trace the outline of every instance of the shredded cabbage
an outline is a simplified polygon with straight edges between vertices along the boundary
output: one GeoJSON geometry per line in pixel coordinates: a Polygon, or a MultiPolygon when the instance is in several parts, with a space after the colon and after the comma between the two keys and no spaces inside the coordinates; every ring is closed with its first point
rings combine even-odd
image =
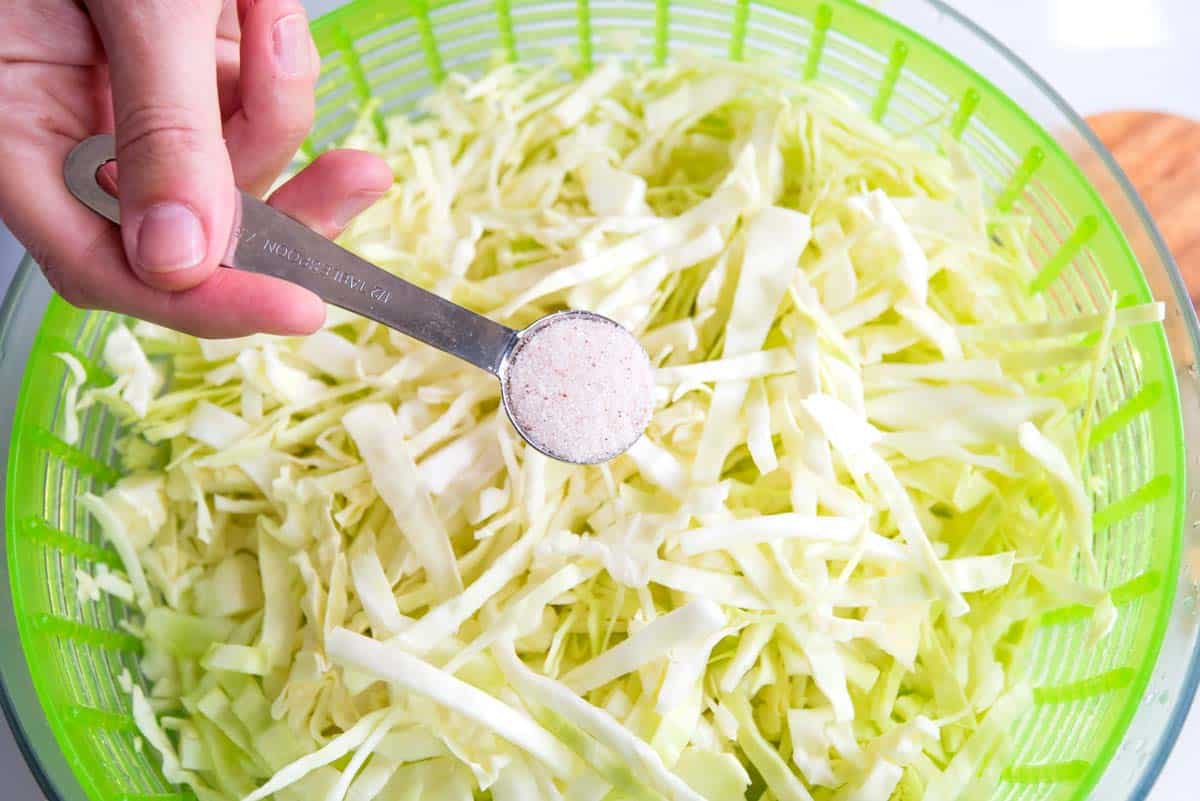
{"type": "Polygon", "coordinates": [[[84,366],[68,353],[67,438],[78,437],[77,409],[104,402],[127,423],[126,476],[106,492],[82,497],[124,567],[77,571],[80,600],[116,597],[136,608],[127,627],[145,640],[141,677],[122,677],[142,738],[160,756],[167,780],[188,785],[202,801],[344,801],[574,799],[865,801],[960,798],[997,769],[1009,727],[1031,701],[1019,655],[1043,611],[1070,603],[1093,608],[1092,635],[1102,637],[1116,613],[1092,555],[1091,498],[1083,470],[1098,373],[1126,328],[1161,321],[1161,305],[1131,306],[1065,320],[1029,290],[1028,228],[1017,215],[995,213],[954,141],[935,152],[885,131],[828,88],[788,84],[767,69],[687,57],[663,69],[602,67],[563,83],[561,66],[501,66],[475,81],[451,75],[417,118],[388,118],[384,143],[367,110],[346,143],[382,153],[398,177],[389,195],[352,224],[341,241],[364,257],[515,327],[570,305],[610,313],[640,337],[658,368],[655,415],[643,439],[624,456],[597,468],[557,464],[526,447],[505,421],[492,377],[369,321],[332,309],[324,329],[310,338],[203,342],[147,324],[113,329],[102,354],[115,382],[87,388],[84,366]]]}

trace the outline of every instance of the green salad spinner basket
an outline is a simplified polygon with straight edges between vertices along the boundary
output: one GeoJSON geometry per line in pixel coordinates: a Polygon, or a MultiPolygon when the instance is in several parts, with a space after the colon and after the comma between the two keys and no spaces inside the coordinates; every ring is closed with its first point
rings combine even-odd
{"type": "MultiPolygon", "coordinates": [[[[1014,725],[1015,752],[991,798],[1015,800],[1145,799],[1179,732],[1200,675],[1197,600],[1200,534],[1200,432],[1197,322],[1181,279],[1144,209],[1113,161],[1064,102],[1003,46],[937,0],[889,0],[882,12],[850,0],[359,0],[313,24],[323,59],[316,126],[303,151],[308,157],[340,141],[368,99],[378,100],[377,119],[408,110],[450,71],[478,75],[493,59],[544,60],[567,48],[587,66],[611,55],[663,61],[685,47],[740,60],[769,58],[797,80],[823,81],[844,91],[884,125],[896,131],[921,131],[933,148],[946,133],[961,141],[999,210],[1015,209],[1034,219],[1033,253],[1041,270],[1030,291],[1045,291],[1065,316],[1093,312],[1115,292],[1121,303],[1166,302],[1165,325],[1139,327],[1120,343],[1105,374],[1088,469],[1105,488],[1095,501],[1096,550],[1120,617],[1103,647],[1087,648],[1085,613],[1069,608],[1046,614],[1033,646],[1035,707],[1014,725]]],[[[27,259],[0,313],[0,440],[8,450],[0,606],[0,666],[5,712],[49,801],[186,801],[190,796],[165,782],[150,749],[140,749],[127,698],[116,681],[123,668],[136,674],[138,641],[118,625],[127,612],[118,602],[80,605],[76,597],[75,568],[119,563],[77,500],[86,491],[102,491],[117,478],[112,445],[118,426],[99,406],[89,409],[78,446],[65,444],[62,396],[67,369],[52,353],[68,350],[94,366],[112,315],[78,311],[57,299],[27,259]]]]}

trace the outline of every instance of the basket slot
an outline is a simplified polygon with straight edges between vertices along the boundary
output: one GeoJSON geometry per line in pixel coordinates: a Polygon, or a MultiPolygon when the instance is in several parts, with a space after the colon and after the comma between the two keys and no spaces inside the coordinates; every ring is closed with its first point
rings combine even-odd
{"type": "MultiPolygon", "coordinates": [[[[1021,211],[1033,217],[1036,225],[1048,235],[1056,250],[1068,239],[1076,227],[1076,217],[1065,209],[1056,191],[1052,189],[1048,181],[1036,176],[1026,187],[1017,204],[1021,211]]],[[[1104,288],[1105,283],[1103,277],[1091,289],[1082,282],[1088,270],[1076,270],[1071,273],[1074,282],[1065,293],[1076,301],[1075,307],[1081,310],[1096,310],[1107,307],[1111,300],[1110,294],[1104,288]]],[[[1095,262],[1083,266],[1096,267],[1095,262]]]]}
{"type": "Polygon", "coordinates": [[[772,7],[759,4],[754,6],[747,22],[747,51],[745,58],[778,73],[781,77],[798,82],[802,79],[803,57],[812,38],[812,23],[809,19],[788,14],[772,7]]]}
{"type": "Polygon", "coordinates": [[[376,96],[386,102],[394,96],[398,85],[412,86],[417,85],[424,87],[426,82],[423,78],[419,78],[414,75],[415,68],[422,58],[419,54],[413,54],[403,59],[399,59],[387,63],[385,67],[371,74],[372,83],[377,87],[376,96]]]}
{"type": "Polygon", "coordinates": [[[1033,690],[1034,701],[1042,704],[1065,703],[1093,697],[1126,688],[1133,680],[1135,675],[1134,669],[1129,667],[1119,667],[1085,679],[1060,685],[1039,687],[1033,690]]]}
{"type": "MultiPolygon", "coordinates": [[[[1016,154],[1002,143],[991,138],[983,125],[968,123],[960,140],[970,156],[971,165],[979,176],[987,193],[995,206],[995,198],[1000,197],[1021,165],[1016,154]]],[[[1019,198],[1027,180],[1020,180],[1020,189],[1014,201],[1019,198]]],[[[1037,218],[1035,228],[1046,221],[1037,218]]],[[[1004,212],[1011,210],[1012,202],[1007,208],[997,210],[1004,212]]]]}
{"type": "Polygon", "coordinates": [[[702,50],[713,56],[727,56],[730,42],[729,21],[735,12],[734,0],[715,0],[704,5],[676,4],[672,10],[672,28],[682,32],[687,48],[702,50]]]}
{"type": "Polygon", "coordinates": [[[561,50],[572,51],[577,45],[577,31],[572,21],[575,11],[574,3],[548,2],[535,5],[525,0],[514,0],[513,11],[514,33],[522,43],[522,64],[540,65],[554,60],[561,50]]]}
{"type": "Polygon", "coordinates": [[[423,88],[424,82],[419,80],[415,80],[404,84],[400,84],[395,87],[391,98],[380,106],[380,110],[386,117],[401,113],[411,113],[419,102],[426,94],[423,88]]]}
{"type": "Polygon", "coordinates": [[[864,57],[853,42],[835,31],[828,36],[822,70],[824,78],[831,84],[851,98],[862,110],[869,111],[870,102],[878,82],[878,77],[886,62],[876,54],[864,57]]]}
{"type": "MultiPolygon", "coordinates": [[[[491,19],[490,10],[495,10],[498,18],[499,9],[484,0],[464,0],[453,5],[439,7],[430,11],[431,33],[436,33],[437,46],[443,74],[458,73],[478,74],[484,72],[495,60],[497,54],[503,53],[508,61],[515,61],[515,42],[504,42],[504,22],[491,19]]],[[[512,37],[511,16],[508,21],[508,36],[512,37]]],[[[506,11],[511,15],[511,6],[506,11]]]]}
{"type": "Polygon", "coordinates": [[[345,136],[352,129],[357,117],[355,113],[349,111],[332,119],[326,124],[312,133],[310,138],[319,144],[319,147],[328,147],[345,136]]]}
{"type": "Polygon", "coordinates": [[[327,56],[323,55],[321,62],[321,74],[314,92],[314,97],[318,104],[333,93],[346,87],[349,80],[348,70],[343,62],[342,53],[336,52],[327,56]]]}
{"type": "MultiPolygon", "coordinates": [[[[481,43],[494,41],[495,37],[493,32],[484,30],[471,36],[464,36],[456,38],[456,45],[442,49],[444,61],[448,72],[469,74],[482,72],[486,70],[490,62],[490,57],[485,54],[490,51],[495,52],[492,48],[480,47],[481,43]]],[[[413,89],[418,85],[413,84],[413,89]]]]}
{"type": "MultiPolygon", "coordinates": [[[[321,120],[333,109],[342,107],[353,92],[349,72],[341,52],[336,51],[329,54],[322,54],[321,65],[321,73],[314,94],[315,108],[314,119],[321,120]]],[[[314,159],[323,145],[319,144],[316,138],[310,133],[299,149],[309,162],[314,159]]]]}
{"type": "Polygon", "coordinates": [[[631,7],[622,0],[590,0],[589,7],[594,48],[601,51],[601,55],[593,57],[603,59],[604,57],[624,59],[631,53],[641,53],[644,48],[652,46],[649,34],[654,26],[656,10],[647,6],[631,7]]]}
{"type": "Polygon", "coordinates": [[[1074,230],[1051,257],[1031,282],[1030,291],[1034,293],[1040,293],[1050,286],[1073,260],[1098,230],[1099,223],[1095,215],[1086,215],[1080,221],[1074,230]]]}
{"type": "Polygon", "coordinates": [[[328,118],[341,116],[345,114],[348,108],[356,104],[354,97],[355,91],[349,84],[343,84],[338,87],[338,91],[326,99],[321,101],[316,109],[315,117],[324,123],[328,118]]]}

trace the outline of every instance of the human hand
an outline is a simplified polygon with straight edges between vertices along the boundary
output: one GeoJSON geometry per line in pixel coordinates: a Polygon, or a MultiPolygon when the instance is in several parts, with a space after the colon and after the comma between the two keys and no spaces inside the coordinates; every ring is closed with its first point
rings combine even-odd
{"type": "MultiPolygon", "coordinates": [[[[0,5],[0,133],[0,215],[41,266],[53,288],[74,306],[113,310],[208,338],[258,333],[299,334],[316,330],[324,320],[324,304],[306,289],[271,277],[217,267],[230,239],[237,187],[261,195],[288,163],[311,126],[318,59],[299,0],[4,0],[0,5]],[[89,211],[68,192],[62,178],[63,161],[73,146],[91,134],[116,130],[121,229],[89,211]]],[[[268,203],[330,237],[389,188],[392,174],[383,160],[359,151],[336,151],[323,155],[274,193],[268,203]]]]}

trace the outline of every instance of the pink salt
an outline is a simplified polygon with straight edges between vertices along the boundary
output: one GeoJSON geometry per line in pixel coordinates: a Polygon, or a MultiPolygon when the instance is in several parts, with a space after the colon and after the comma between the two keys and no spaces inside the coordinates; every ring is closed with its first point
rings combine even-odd
{"type": "Polygon", "coordinates": [[[511,354],[505,377],[508,412],[515,425],[536,448],[553,457],[574,463],[598,463],[615,457],[637,441],[649,421],[653,404],[654,372],[646,354],[633,335],[613,321],[595,315],[570,313],[551,318],[527,332],[511,354]]]}

